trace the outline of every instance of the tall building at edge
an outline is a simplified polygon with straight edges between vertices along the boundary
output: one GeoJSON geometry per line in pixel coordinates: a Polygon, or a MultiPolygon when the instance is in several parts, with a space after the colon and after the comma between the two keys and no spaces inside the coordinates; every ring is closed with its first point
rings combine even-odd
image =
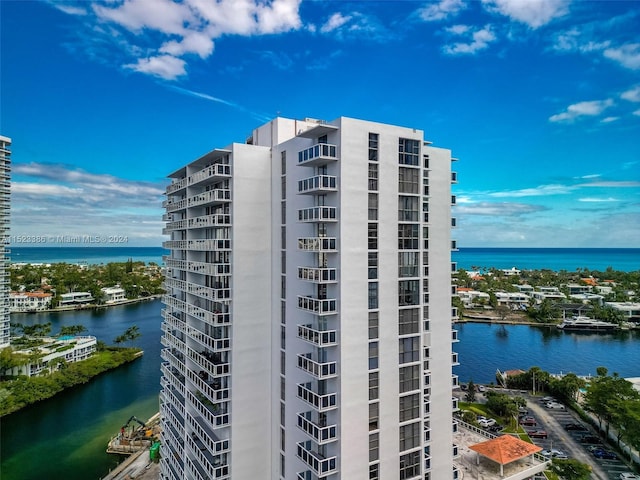
{"type": "Polygon", "coordinates": [[[0,349],[9,346],[10,336],[9,289],[10,291],[9,278],[9,261],[8,254],[10,214],[10,171],[11,139],[7,137],[0,135],[0,349]]]}
{"type": "Polygon", "coordinates": [[[451,184],[455,181],[450,150],[432,147],[420,130],[342,117],[332,121],[275,119],[255,129],[245,143],[235,143],[212,151],[172,173],[164,204],[168,254],[162,345],[161,413],[162,425],[161,479],[305,480],[456,479],[453,411],[458,407],[451,391],[458,384],[451,367],[457,360],[451,344],[455,342],[451,252],[452,203],[451,184]]]}

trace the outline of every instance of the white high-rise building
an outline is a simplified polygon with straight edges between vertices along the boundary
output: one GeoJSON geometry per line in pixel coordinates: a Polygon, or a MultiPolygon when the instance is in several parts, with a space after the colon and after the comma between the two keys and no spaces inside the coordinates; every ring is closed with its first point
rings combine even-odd
{"type": "Polygon", "coordinates": [[[0,349],[9,346],[10,338],[10,322],[9,299],[10,286],[8,249],[9,239],[10,211],[10,189],[11,139],[7,137],[0,135],[0,349]]]}
{"type": "Polygon", "coordinates": [[[455,341],[451,252],[452,203],[451,185],[456,179],[450,151],[430,146],[420,130],[341,117],[333,121],[275,119],[253,131],[245,143],[235,143],[210,152],[169,175],[173,182],[166,189],[165,233],[169,235],[164,320],[161,406],[162,430],[161,478],[166,479],[310,480],[421,479],[442,480],[456,478],[453,411],[458,407],[451,391],[458,383],[451,369],[457,358],[451,347],[455,341]]]}

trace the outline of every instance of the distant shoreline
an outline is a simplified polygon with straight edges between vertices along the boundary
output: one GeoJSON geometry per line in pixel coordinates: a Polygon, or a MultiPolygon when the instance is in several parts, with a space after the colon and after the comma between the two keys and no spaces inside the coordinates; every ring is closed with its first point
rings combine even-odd
{"type": "Polygon", "coordinates": [[[27,314],[27,315],[51,313],[70,312],[85,310],[99,309],[112,307],[126,305],[155,300],[162,298],[162,294],[158,294],[136,299],[131,299],[105,304],[86,304],[74,306],[68,306],[60,307],[44,310],[24,312],[10,312],[13,314],[27,314]]]}

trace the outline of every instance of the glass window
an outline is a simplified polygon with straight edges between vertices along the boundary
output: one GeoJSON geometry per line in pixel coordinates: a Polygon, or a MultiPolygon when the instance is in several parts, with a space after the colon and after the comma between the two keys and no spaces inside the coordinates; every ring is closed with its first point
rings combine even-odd
{"type": "Polygon", "coordinates": [[[378,165],[375,163],[369,163],[368,174],[369,183],[368,184],[368,189],[374,191],[378,191],[378,165]]]}
{"type": "Polygon", "coordinates": [[[420,475],[420,451],[416,451],[407,454],[400,457],[400,472],[399,479],[404,480],[412,478],[416,476],[420,475]]]}
{"type": "MultiPolygon", "coordinates": [[[[398,255],[398,263],[399,267],[398,276],[401,277],[419,277],[419,252],[400,252],[398,255]]],[[[409,240],[404,238],[398,242],[404,245],[405,240],[409,240]]],[[[412,244],[413,242],[409,243],[412,244]]]]}
{"type": "Polygon", "coordinates": [[[415,393],[415,394],[404,396],[399,398],[399,421],[402,422],[418,418],[420,414],[420,407],[419,403],[420,399],[420,393],[415,393]]]}
{"type": "Polygon", "coordinates": [[[369,342],[369,370],[377,369],[378,367],[378,342],[376,341],[372,341],[374,342],[369,342]]]}
{"type": "MultiPolygon", "coordinates": [[[[420,360],[419,341],[419,337],[410,337],[399,339],[399,363],[401,364],[419,361],[420,360]]],[[[376,353],[377,356],[377,350],[376,353]]]]}
{"type": "Polygon", "coordinates": [[[377,250],[378,246],[378,223],[368,223],[368,250],[377,250]]]}
{"type": "Polygon", "coordinates": [[[369,282],[368,287],[368,309],[378,309],[378,282],[369,282]]]}
{"type": "Polygon", "coordinates": [[[378,312],[369,312],[368,317],[368,331],[369,339],[378,339],[378,334],[379,316],[378,312]]]}
{"type": "Polygon", "coordinates": [[[398,248],[402,250],[417,250],[419,247],[419,228],[418,224],[398,224],[398,248]]]}
{"type": "Polygon", "coordinates": [[[417,222],[419,217],[418,206],[418,197],[413,197],[400,195],[398,199],[398,220],[402,222],[417,222]]]}
{"type": "Polygon", "coordinates": [[[399,393],[404,393],[420,389],[420,369],[419,365],[411,365],[413,366],[400,367],[399,372],[399,393]]]}
{"type": "Polygon", "coordinates": [[[419,280],[403,280],[399,282],[399,306],[418,305],[419,303],[419,280]]]}
{"type": "Polygon", "coordinates": [[[399,163],[406,165],[419,166],[419,158],[420,144],[418,140],[401,138],[399,140],[399,163]]]}
{"type": "Polygon", "coordinates": [[[399,330],[399,335],[412,334],[419,333],[419,322],[420,320],[418,307],[413,309],[409,309],[399,310],[398,320],[399,330]]]}
{"type": "Polygon", "coordinates": [[[379,459],[379,433],[373,433],[369,435],[369,462],[375,461],[379,459]]]}
{"type": "Polygon", "coordinates": [[[378,252],[368,252],[368,279],[378,279],[378,252]]]}
{"type": "Polygon", "coordinates": [[[420,442],[420,422],[417,422],[406,425],[400,427],[400,440],[399,445],[400,451],[408,450],[419,446],[420,442]]]}
{"type": "Polygon", "coordinates": [[[369,372],[369,400],[374,400],[379,398],[379,376],[378,372],[369,372]]]}
{"type": "Polygon", "coordinates": [[[404,167],[399,167],[399,192],[406,193],[419,194],[419,169],[404,167]]]}
{"type": "Polygon", "coordinates": [[[369,480],[379,480],[379,463],[375,463],[377,464],[371,465],[369,467],[369,480]]]}
{"type": "Polygon", "coordinates": [[[286,151],[282,151],[281,154],[281,174],[284,175],[286,174],[286,151]]]}
{"type": "Polygon", "coordinates": [[[378,195],[375,193],[368,193],[368,220],[378,220],[378,195]]]}
{"type": "Polygon", "coordinates": [[[379,402],[369,403],[369,431],[376,430],[379,428],[378,422],[379,422],[379,402]]]}

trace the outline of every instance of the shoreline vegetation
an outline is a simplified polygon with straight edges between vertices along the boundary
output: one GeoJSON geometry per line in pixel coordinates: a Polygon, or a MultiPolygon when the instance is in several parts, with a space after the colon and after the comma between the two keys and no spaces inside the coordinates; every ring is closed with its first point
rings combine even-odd
{"type": "Polygon", "coordinates": [[[13,413],[25,407],[50,398],[67,389],[87,383],[94,378],[99,375],[134,361],[142,356],[144,352],[140,348],[124,347],[113,347],[109,346],[99,350],[88,359],[68,364],[63,368],[50,374],[28,377],[23,375],[8,379],[0,382],[0,417],[13,413]]]}

